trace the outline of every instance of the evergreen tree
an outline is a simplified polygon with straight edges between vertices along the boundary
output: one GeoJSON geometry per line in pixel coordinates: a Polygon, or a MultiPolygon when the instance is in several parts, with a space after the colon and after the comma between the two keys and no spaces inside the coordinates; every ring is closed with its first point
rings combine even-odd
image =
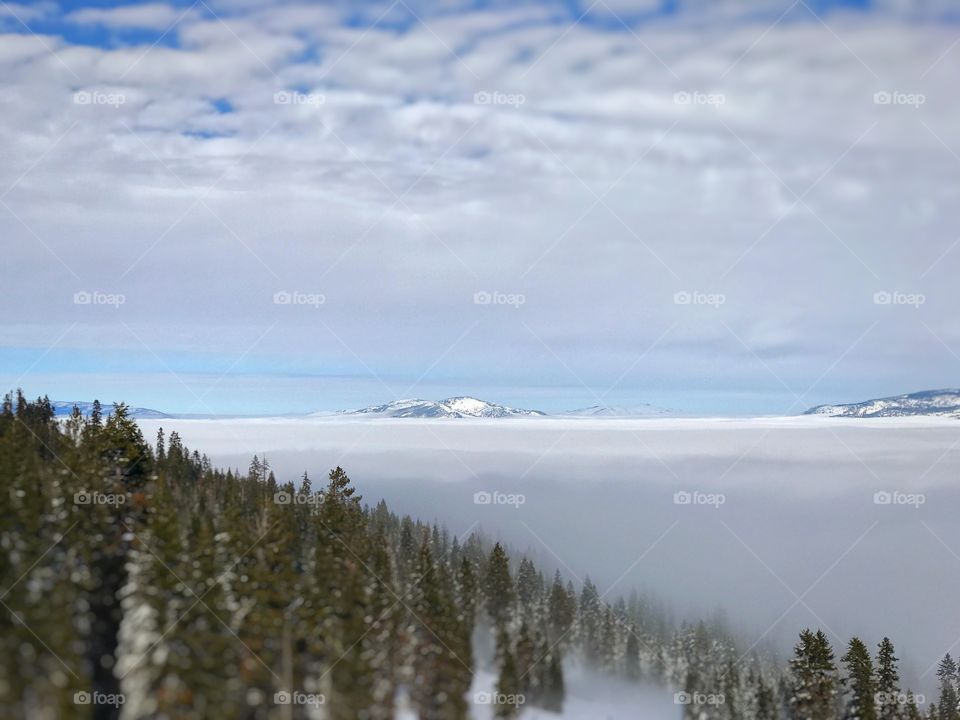
{"type": "Polygon", "coordinates": [[[794,657],[790,662],[791,692],[788,702],[791,720],[834,720],[836,716],[835,702],[836,688],[836,670],[833,652],[823,632],[819,630],[815,633],[808,629],[800,632],[800,640],[794,650],[794,657]]]}
{"type": "Polygon", "coordinates": [[[640,644],[635,625],[629,628],[626,644],[624,670],[624,674],[627,679],[634,681],[638,681],[641,677],[640,656],[640,644]]]}
{"type": "Polygon", "coordinates": [[[876,720],[875,701],[876,688],[873,673],[873,666],[868,647],[858,638],[854,637],[850,640],[847,651],[841,659],[846,669],[846,677],[842,680],[846,690],[845,708],[843,716],[844,720],[876,720]]]}
{"type": "Polygon", "coordinates": [[[578,621],[580,638],[580,642],[588,661],[597,665],[601,661],[602,649],[603,614],[602,605],[596,587],[588,576],[584,581],[580,596],[578,621]]]}
{"type": "Polygon", "coordinates": [[[484,583],[484,589],[485,607],[490,618],[499,629],[505,627],[511,616],[514,598],[513,581],[510,574],[508,558],[504,549],[500,543],[496,543],[489,556],[484,583]]]}
{"type": "Polygon", "coordinates": [[[549,654],[547,660],[547,669],[540,704],[546,710],[556,713],[562,713],[565,694],[565,687],[561,655],[555,647],[549,654]]]}
{"type": "Polygon", "coordinates": [[[564,647],[569,644],[569,638],[575,619],[575,604],[570,595],[563,585],[559,570],[556,570],[548,601],[548,624],[549,636],[551,644],[558,644],[564,647]]]}
{"type": "Polygon", "coordinates": [[[509,637],[505,629],[501,629],[498,633],[497,642],[497,655],[499,659],[499,674],[496,689],[494,712],[495,718],[513,718],[517,717],[522,696],[519,675],[509,637]]]}
{"type": "Polygon", "coordinates": [[[894,645],[889,638],[884,637],[879,645],[876,662],[876,715],[879,720],[898,720],[901,708],[898,699],[900,694],[899,677],[897,666],[898,659],[895,655],[894,645]]]}
{"type": "Polygon", "coordinates": [[[940,693],[938,703],[940,720],[957,720],[960,716],[958,709],[958,698],[956,682],[957,674],[957,665],[948,652],[940,662],[937,672],[940,684],[940,693]]]}

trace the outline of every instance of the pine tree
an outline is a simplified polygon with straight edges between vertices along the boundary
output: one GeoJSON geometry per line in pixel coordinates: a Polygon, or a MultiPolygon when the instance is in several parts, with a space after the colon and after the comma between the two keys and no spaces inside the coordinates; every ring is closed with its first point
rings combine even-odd
{"type": "Polygon", "coordinates": [[[550,642],[564,647],[568,646],[575,619],[575,608],[570,596],[562,583],[562,579],[558,569],[555,573],[548,600],[548,625],[550,642]]]}
{"type": "Polygon", "coordinates": [[[593,664],[600,663],[602,652],[603,615],[602,606],[596,587],[587,576],[584,582],[580,597],[578,622],[581,645],[588,661],[593,664]]]}
{"type": "Polygon", "coordinates": [[[547,660],[547,669],[540,703],[543,708],[554,713],[562,713],[565,694],[565,686],[561,655],[556,647],[549,654],[547,660]]]}
{"type": "Polygon", "coordinates": [[[836,671],[833,653],[824,634],[818,630],[815,634],[808,629],[800,632],[800,642],[795,646],[794,657],[790,662],[791,692],[788,702],[791,720],[831,720],[835,719],[836,671]]]}
{"type": "Polygon", "coordinates": [[[850,640],[847,651],[841,659],[846,669],[846,676],[843,681],[846,691],[845,707],[843,716],[844,720],[876,720],[875,701],[876,688],[873,673],[873,666],[869,651],[865,644],[859,638],[855,637],[850,640]]]}
{"type": "Polygon", "coordinates": [[[939,710],[939,720],[957,720],[960,716],[958,709],[958,698],[956,682],[957,672],[957,665],[948,652],[939,664],[937,673],[940,683],[940,693],[938,702],[939,710]]]}
{"type": "Polygon", "coordinates": [[[917,698],[911,690],[907,690],[907,701],[903,711],[903,720],[922,720],[922,714],[917,703],[917,698]]]}
{"type": "Polygon", "coordinates": [[[166,458],[166,454],[164,432],[162,427],[160,427],[157,432],[155,450],[155,454],[157,461],[162,463],[166,458]]]}
{"type": "Polygon", "coordinates": [[[500,666],[496,690],[494,709],[494,717],[504,719],[517,717],[519,710],[519,704],[522,694],[520,686],[519,675],[507,631],[501,628],[498,632],[497,643],[497,650],[500,666]]]}
{"type": "Polygon", "coordinates": [[[894,647],[889,638],[884,637],[879,645],[876,663],[876,715],[879,720],[898,720],[900,712],[900,705],[898,701],[900,693],[899,680],[897,665],[898,659],[895,655],[894,647]]]}
{"type": "Polygon", "coordinates": [[[505,551],[500,543],[496,543],[489,556],[484,584],[485,609],[497,628],[505,627],[511,616],[514,599],[513,581],[510,574],[508,558],[505,551]]]}
{"type": "Polygon", "coordinates": [[[631,626],[628,631],[625,654],[624,669],[624,675],[628,680],[637,681],[641,678],[640,653],[640,644],[635,625],[631,626]]]}

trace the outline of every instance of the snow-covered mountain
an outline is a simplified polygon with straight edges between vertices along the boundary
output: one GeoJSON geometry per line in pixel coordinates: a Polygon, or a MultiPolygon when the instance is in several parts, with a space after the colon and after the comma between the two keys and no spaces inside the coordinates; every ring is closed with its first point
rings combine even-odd
{"type": "Polygon", "coordinates": [[[513,408],[488,402],[470,397],[455,397],[440,401],[422,400],[418,399],[400,400],[381,405],[355,410],[340,411],[342,415],[366,415],[384,417],[409,418],[495,418],[525,416],[541,416],[545,414],[538,411],[513,408]]]}
{"type": "Polygon", "coordinates": [[[960,416],[960,389],[942,389],[924,391],[848,404],[828,405],[815,406],[803,414],[839,417],[859,417],[863,418],[926,415],[937,415],[960,416]]]}
{"type": "Polygon", "coordinates": [[[673,415],[671,411],[667,409],[648,404],[643,404],[636,406],[624,407],[597,405],[564,412],[563,416],[574,417],[604,417],[619,418],[642,417],[661,417],[673,415]]]}
{"type": "MultiPolygon", "coordinates": [[[[74,406],[78,407],[84,416],[89,416],[93,408],[93,403],[84,401],[51,401],[51,404],[57,417],[62,417],[69,416],[72,412],[74,406]]],[[[159,411],[147,408],[136,408],[129,408],[128,416],[137,419],[160,419],[172,417],[169,415],[159,411]]],[[[113,411],[113,405],[105,402],[102,406],[102,412],[104,416],[109,416],[113,411]]]]}

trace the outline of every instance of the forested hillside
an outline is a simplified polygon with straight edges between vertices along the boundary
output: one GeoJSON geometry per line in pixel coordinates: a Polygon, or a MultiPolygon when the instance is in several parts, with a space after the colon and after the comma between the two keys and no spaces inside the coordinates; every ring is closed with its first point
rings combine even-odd
{"type": "Polygon", "coordinates": [[[98,409],[57,421],[47,399],[28,402],[20,393],[6,397],[0,417],[0,709],[2,718],[381,719],[400,713],[438,720],[468,718],[479,705],[491,705],[496,717],[514,717],[530,706],[562,713],[566,693],[564,671],[581,664],[629,681],[654,684],[673,696],[686,717],[759,720],[957,718],[957,668],[948,656],[941,665],[941,696],[923,710],[900,685],[894,648],[885,638],[875,656],[855,637],[837,658],[824,633],[805,630],[786,668],[739,646],[717,623],[673,624],[663,610],[638,594],[606,598],[590,580],[577,585],[475,532],[457,538],[441,527],[391,513],[384,503],[365,505],[344,470],[336,467],[318,488],[306,477],[277,481],[265,460],[254,458],[247,472],[216,468],[197,451],[186,449],[175,432],[146,440],[121,404],[107,417],[98,409]],[[498,677],[495,693],[478,692],[472,682],[481,668],[498,677]]]}

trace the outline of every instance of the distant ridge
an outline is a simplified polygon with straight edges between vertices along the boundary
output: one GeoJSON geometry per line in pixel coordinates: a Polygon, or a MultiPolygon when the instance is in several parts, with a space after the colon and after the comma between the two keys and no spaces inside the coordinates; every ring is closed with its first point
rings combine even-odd
{"type": "Polygon", "coordinates": [[[940,389],[923,391],[847,404],[821,405],[809,409],[803,414],[810,415],[820,415],[834,417],[856,417],[863,418],[917,416],[949,416],[960,417],[960,389],[940,389]]]}
{"type": "MultiPolygon", "coordinates": [[[[386,404],[354,410],[339,411],[338,415],[371,416],[405,418],[492,418],[545,416],[542,412],[534,410],[519,409],[492,403],[466,396],[459,396],[440,401],[413,399],[394,401],[386,404]]],[[[317,417],[325,413],[316,413],[317,417]]]]}
{"type": "MultiPolygon", "coordinates": [[[[54,410],[55,416],[60,417],[68,416],[72,413],[74,406],[78,407],[81,413],[87,417],[92,413],[93,407],[93,403],[84,401],[51,401],[51,405],[54,410]]],[[[147,408],[128,408],[128,416],[135,419],[160,419],[172,417],[169,415],[159,411],[147,408]]],[[[113,403],[102,403],[102,412],[104,416],[108,416],[112,414],[113,410],[113,403]]]]}
{"type": "Polygon", "coordinates": [[[672,411],[664,408],[648,404],[643,404],[636,406],[624,407],[596,405],[564,412],[559,414],[568,417],[596,417],[619,418],[644,417],[664,417],[673,415],[672,411]]]}

